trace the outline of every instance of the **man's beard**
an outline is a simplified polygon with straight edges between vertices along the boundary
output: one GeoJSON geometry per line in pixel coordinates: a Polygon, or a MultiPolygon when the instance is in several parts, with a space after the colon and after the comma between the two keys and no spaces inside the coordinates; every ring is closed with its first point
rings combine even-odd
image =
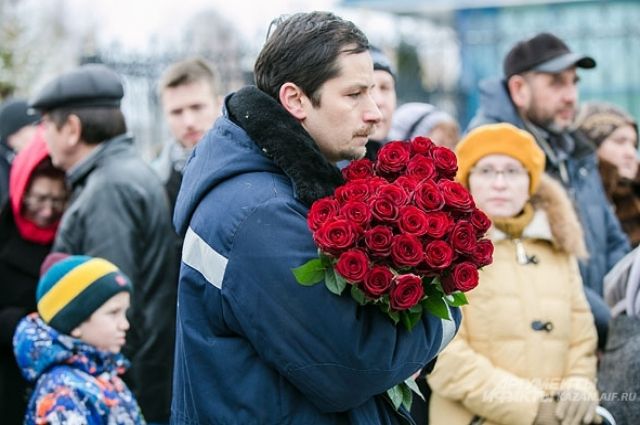
{"type": "Polygon", "coordinates": [[[527,119],[532,123],[541,128],[553,133],[558,134],[564,133],[570,129],[571,123],[561,124],[557,123],[555,119],[554,115],[548,116],[543,115],[540,111],[536,104],[534,102],[527,113],[527,119]]]}

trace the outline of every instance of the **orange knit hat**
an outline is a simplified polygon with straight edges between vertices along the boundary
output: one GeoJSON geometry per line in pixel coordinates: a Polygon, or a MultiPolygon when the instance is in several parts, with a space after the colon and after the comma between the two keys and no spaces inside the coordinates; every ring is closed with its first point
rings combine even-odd
{"type": "Polygon", "coordinates": [[[527,132],[507,123],[484,125],[476,128],[470,132],[460,141],[455,150],[458,162],[458,170],[456,178],[463,186],[468,187],[469,174],[472,168],[479,160],[488,155],[495,154],[507,155],[520,161],[529,174],[530,178],[530,194],[534,193],[539,184],[541,175],[544,171],[545,163],[545,154],[538,146],[532,135],[527,132]]]}

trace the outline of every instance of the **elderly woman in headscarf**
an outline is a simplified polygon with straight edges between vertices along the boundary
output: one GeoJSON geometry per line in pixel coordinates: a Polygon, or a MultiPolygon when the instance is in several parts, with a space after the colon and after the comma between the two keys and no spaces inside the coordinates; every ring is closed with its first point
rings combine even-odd
{"type": "Polygon", "coordinates": [[[10,175],[9,198],[0,214],[0,286],[2,294],[0,298],[0,410],[3,424],[22,424],[26,405],[25,393],[27,385],[18,368],[13,354],[12,341],[14,332],[21,318],[27,314],[36,310],[36,291],[41,263],[50,251],[59,223],[67,201],[67,189],[65,183],[65,173],[52,165],[42,133],[38,132],[36,136],[14,159],[10,175]]]}
{"type": "Polygon", "coordinates": [[[463,323],[457,336],[440,355],[428,381],[433,391],[430,407],[430,425],[466,425],[470,424],[541,425],[590,423],[594,420],[598,397],[595,384],[597,336],[593,318],[586,300],[576,258],[586,252],[579,221],[566,194],[560,185],[544,174],[545,155],[530,134],[509,124],[493,124],[475,128],[457,145],[458,181],[469,189],[476,203],[494,222],[489,234],[495,248],[492,265],[482,268],[478,287],[468,294],[469,305],[463,306],[463,323]]]}
{"type": "Polygon", "coordinates": [[[576,120],[577,126],[596,146],[600,173],[606,194],[614,209],[623,229],[628,236],[632,245],[637,247],[640,243],[640,175],[638,157],[638,129],[637,122],[626,112],[614,105],[603,102],[587,102],[581,108],[576,120]]]}

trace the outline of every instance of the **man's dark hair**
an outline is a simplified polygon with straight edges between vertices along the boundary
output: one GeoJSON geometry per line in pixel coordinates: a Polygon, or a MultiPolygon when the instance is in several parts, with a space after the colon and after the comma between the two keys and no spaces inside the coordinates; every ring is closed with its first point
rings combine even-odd
{"type": "Polygon", "coordinates": [[[327,12],[312,12],[310,13],[298,13],[288,17],[281,17],[275,22],[276,28],[268,38],[256,61],[254,68],[255,81],[258,88],[278,101],[280,87],[287,82],[295,83],[310,99],[314,107],[319,106],[320,100],[319,88],[328,80],[337,76],[340,70],[337,64],[338,56],[342,53],[354,54],[363,52],[369,49],[369,43],[364,33],[351,22],[327,12]]]}
{"type": "Polygon", "coordinates": [[[97,107],[75,108],[72,107],[68,108],[59,108],[48,112],[49,117],[58,129],[62,128],[70,115],[76,115],[79,119],[82,125],[80,138],[84,143],[92,145],[98,144],[117,136],[126,133],[127,129],[124,116],[119,108],[105,107],[97,107]]]}

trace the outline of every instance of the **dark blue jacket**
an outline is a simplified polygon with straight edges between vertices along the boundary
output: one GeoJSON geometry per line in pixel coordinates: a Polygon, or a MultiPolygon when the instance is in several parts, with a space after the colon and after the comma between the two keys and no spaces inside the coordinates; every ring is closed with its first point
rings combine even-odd
{"type": "MultiPolygon", "coordinates": [[[[567,180],[560,177],[559,164],[552,160],[548,147],[548,143],[541,139],[541,133],[533,134],[546,155],[546,172],[562,183],[572,199],[582,224],[589,253],[589,259],[580,262],[580,270],[585,286],[602,296],[604,275],[631,249],[628,240],[621,228],[618,220],[611,208],[604,192],[597,165],[597,160],[594,147],[577,131],[569,134],[573,139],[575,147],[571,155],[565,162],[568,176],[567,180]]],[[[479,110],[469,124],[469,129],[489,123],[506,122],[527,130],[531,130],[519,116],[510,98],[504,81],[499,79],[481,81],[480,88],[481,96],[479,110]]]]}
{"type": "Polygon", "coordinates": [[[453,321],[444,321],[428,315],[410,332],[396,326],[376,308],[358,306],[349,295],[335,296],[321,284],[308,288],[297,284],[290,270],[317,256],[317,250],[305,220],[312,199],[330,194],[341,179],[336,167],[326,161],[308,134],[279,104],[256,88],[248,87],[228,97],[224,114],[197,146],[186,167],[173,221],[179,234],[185,235],[180,276],[172,416],[173,424],[392,424],[404,422],[381,394],[419,370],[449,342],[460,323],[459,309],[452,309],[453,321]]]}

